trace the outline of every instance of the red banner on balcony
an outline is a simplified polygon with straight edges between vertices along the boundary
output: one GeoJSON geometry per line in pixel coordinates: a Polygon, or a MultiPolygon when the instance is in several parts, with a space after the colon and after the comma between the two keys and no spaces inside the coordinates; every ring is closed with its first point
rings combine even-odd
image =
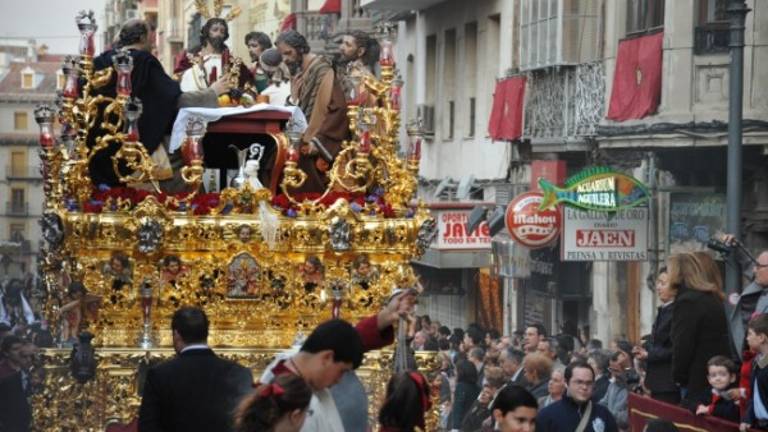
{"type": "Polygon", "coordinates": [[[489,134],[493,140],[506,140],[511,141],[519,139],[522,134],[523,104],[526,81],[526,77],[522,76],[517,76],[498,81],[494,93],[492,110],[488,127],[489,134]]]}
{"type": "Polygon", "coordinates": [[[280,32],[283,32],[296,29],[297,23],[297,18],[295,13],[291,13],[286,16],[283,20],[280,25],[280,32]]]}
{"type": "Polygon", "coordinates": [[[656,112],[660,100],[662,63],[663,54],[662,50],[663,32],[621,41],[619,45],[610,103],[607,118],[616,121],[623,121],[631,119],[639,119],[656,112]]]}
{"type": "Polygon", "coordinates": [[[327,14],[341,14],[341,0],[326,0],[322,7],[319,10],[320,13],[327,14]]]}

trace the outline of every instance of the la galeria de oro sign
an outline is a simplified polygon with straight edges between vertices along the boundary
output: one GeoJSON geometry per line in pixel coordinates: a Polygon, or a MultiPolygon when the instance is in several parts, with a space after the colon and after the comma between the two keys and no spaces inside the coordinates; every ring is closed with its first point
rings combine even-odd
{"type": "Polygon", "coordinates": [[[651,196],[645,185],[635,178],[608,168],[599,167],[585,170],[569,178],[561,188],[543,179],[538,180],[542,192],[529,192],[519,195],[508,205],[505,219],[508,231],[513,240],[528,248],[533,249],[551,246],[559,237],[562,261],[637,261],[647,259],[648,210],[645,205],[651,196]]]}

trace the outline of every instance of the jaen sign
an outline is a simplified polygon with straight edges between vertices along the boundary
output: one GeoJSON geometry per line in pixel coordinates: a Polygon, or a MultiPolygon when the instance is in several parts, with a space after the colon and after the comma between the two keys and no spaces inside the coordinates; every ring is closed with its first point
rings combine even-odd
{"type": "Polygon", "coordinates": [[[587,211],[566,207],[563,210],[563,229],[561,245],[561,257],[563,261],[642,261],[647,259],[648,209],[643,207],[627,209],[609,213],[597,211],[587,211]]]}

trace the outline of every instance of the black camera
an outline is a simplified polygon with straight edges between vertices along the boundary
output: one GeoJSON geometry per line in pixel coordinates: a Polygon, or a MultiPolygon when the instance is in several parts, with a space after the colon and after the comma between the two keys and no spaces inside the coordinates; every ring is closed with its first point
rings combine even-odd
{"type": "Polygon", "coordinates": [[[729,255],[733,250],[735,246],[727,244],[726,243],[715,238],[710,238],[707,244],[707,248],[716,251],[725,256],[729,255]]]}

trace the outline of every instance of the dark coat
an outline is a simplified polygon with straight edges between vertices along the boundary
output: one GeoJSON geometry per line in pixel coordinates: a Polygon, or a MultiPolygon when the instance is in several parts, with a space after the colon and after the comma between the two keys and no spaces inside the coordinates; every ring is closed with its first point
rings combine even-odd
{"type": "MultiPolygon", "coordinates": [[[[536,418],[536,431],[547,432],[573,432],[580,422],[585,406],[579,406],[569,396],[565,396],[560,400],[542,409],[538,414],[536,418]]],[[[618,428],[614,418],[607,408],[597,403],[592,402],[592,410],[589,421],[584,432],[618,432],[618,428]],[[598,424],[602,424],[603,428],[599,431],[594,428],[598,424]]]]}
{"type": "Polygon", "coordinates": [[[672,320],[674,303],[665,307],[659,307],[658,312],[652,328],[651,336],[645,347],[648,353],[646,361],[647,369],[645,380],[645,386],[653,393],[662,393],[679,391],[672,377],[672,362],[673,352],[671,334],[672,320]]]}
{"type": "Polygon", "coordinates": [[[673,350],[672,365],[673,380],[681,387],[687,389],[686,399],[690,401],[697,401],[706,396],[709,386],[707,379],[707,362],[713,357],[718,355],[729,356],[731,352],[728,326],[724,307],[719,298],[713,294],[683,287],[679,291],[674,304],[671,331],[671,337],[673,350]]]}
{"type": "Polygon", "coordinates": [[[458,382],[455,388],[454,399],[450,416],[448,428],[451,429],[460,429],[464,418],[469,411],[472,405],[479,395],[480,390],[475,383],[458,382]]]}
{"type": "MultiPolygon", "coordinates": [[[[150,155],[160,146],[164,135],[169,134],[177,113],[177,105],[181,92],[179,84],[166,74],[160,62],[150,52],[132,49],[128,51],[133,59],[133,69],[131,74],[132,96],[137,97],[142,101],[142,113],[138,120],[138,127],[141,142],[150,155]]],[[[113,167],[111,157],[119,150],[119,144],[113,142],[104,150],[96,154],[89,164],[90,173],[94,184],[106,184],[114,187],[119,183],[113,167]]],[[[112,67],[112,56],[116,54],[115,50],[110,50],[93,59],[94,69],[99,70],[112,67]]],[[[99,89],[97,93],[113,98],[116,94],[116,72],[110,83],[99,89]]],[[[100,136],[106,132],[97,127],[89,133],[89,145],[94,145],[96,136],[100,136]]]]}
{"type": "Polygon", "coordinates": [[[469,411],[464,417],[462,422],[461,431],[466,432],[473,432],[481,430],[483,422],[491,416],[491,412],[487,403],[482,403],[478,400],[475,400],[469,411]]]}
{"type": "Polygon", "coordinates": [[[220,431],[224,432],[232,430],[232,413],[240,399],[252,389],[253,379],[251,371],[233,362],[219,358],[211,349],[195,349],[183,353],[175,358],[150,369],[147,375],[139,415],[139,432],[180,431],[188,432],[201,431],[220,431]]]}
{"type": "Polygon", "coordinates": [[[608,388],[610,384],[610,378],[608,374],[604,373],[596,380],[594,385],[593,392],[592,400],[597,403],[606,395],[608,388]]]}
{"type": "Polygon", "coordinates": [[[754,405],[754,400],[758,397],[762,400],[764,405],[768,405],[768,359],[758,355],[753,361],[752,366],[752,371],[750,377],[750,389],[754,389],[757,384],[757,394],[753,394],[751,398],[748,400],[746,413],[742,421],[749,424],[754,425],[756,421],[756,417],[754,405]]]}
{"type": "Polygon", "coordinates": [[[0,368],[4,369],[0,373],[0,431],[7,432],[25,432],[29,431],[32,417],[31,412],[31,408],[27,398],[27,395],[22,383],[22,374],[18,371],[11,371],[0,362],[0,368]]]}

